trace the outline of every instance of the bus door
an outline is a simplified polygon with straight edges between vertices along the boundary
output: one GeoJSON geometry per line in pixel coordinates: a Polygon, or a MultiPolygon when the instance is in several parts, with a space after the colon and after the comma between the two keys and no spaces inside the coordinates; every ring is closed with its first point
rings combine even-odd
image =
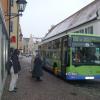
{"type": "Polygon", "coordinates": [[[62,38],[62,41],[61,45],[62,43],[61,48],[61,74],[63,77],[64,79],[66,75],[66,68],[68,64],[68,52],[67,48],[68,50],[67,45],[67,38],[65,37],[62,38]]]}

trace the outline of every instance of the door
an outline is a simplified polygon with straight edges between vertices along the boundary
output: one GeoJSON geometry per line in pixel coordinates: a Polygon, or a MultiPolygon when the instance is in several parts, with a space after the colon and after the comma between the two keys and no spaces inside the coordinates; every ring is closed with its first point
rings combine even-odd
{"type": "Polygon", "coordinates": [[[61,43],[62,44],[61,47],[61,74],[64,79],[66,78],[66,68],[68,65],[69,60],[67,59],[69,58],[68,55],[69,54],[68,49],[67,42],[68,44],[67,39],[67,37],[63,37],[61,43]]]}

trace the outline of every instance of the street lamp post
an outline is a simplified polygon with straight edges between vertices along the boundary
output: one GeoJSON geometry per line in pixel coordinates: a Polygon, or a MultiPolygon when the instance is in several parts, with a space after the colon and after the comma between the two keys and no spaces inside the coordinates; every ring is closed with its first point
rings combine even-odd
{"type": "MultiPolygon", "coordinates": [[[[22,12],[24,12],[26,5],[27,1],[26,3],[26,0],[17,0],[16,3],[17,3],[18,11],[18,15],[21,15],[22,15],[22,12]],[[20,13],[21,13],[21,14],[20,14],[20,13]]],[[[17,50],[18,48],[18,42],[19,30],[19,16],[18,16],[17,25],[17,50]]]]}
{"type": "Polygon", "coordinates": [[[9,15],[8,13],[9,19],[9,47],[8,45],[9,50],[8,51],[10,56],[10,37],[11,33],[10,35],[11,30],[10,32],[11,24],[11,19],[15,17],[18,17],[17,28],[17,49],[18,47],[18,30],[19,24],[18,26],[19,22],[18,24],[19,20],[19,16],[23,14],[22,13],[25,9],[27,3],[26,0],[17,0],[16,2],[18,10],[18,13],[11,13],[11,0],[9,0],[9,15]]]}

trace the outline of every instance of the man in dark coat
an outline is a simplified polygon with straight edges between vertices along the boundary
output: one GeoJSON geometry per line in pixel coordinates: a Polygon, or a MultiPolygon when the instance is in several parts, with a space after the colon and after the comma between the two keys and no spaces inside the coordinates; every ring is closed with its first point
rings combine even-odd
{"type": "Polygon", "coordinates": [[[8,75],[10,75],[10,70],[12,65],[12,61],[11,58],[14,51],[14,48],[10,48],[10,53],[7,63],[6,67],[8,75]]]}
{"type": "Polygon", "coordinates": [[[42,66],[42,61],[39,54],[37,54],[34,61],[34,67],[32,72],[32,76],[36,78],[38,80],[36,81],[41,81],[40,77],[43,75],[42,66]]]}
{"type": "Polygon", "coordinates": [[[10,71],[11,75],[11,80],[9,88],[10,93],[11,92],[16,92],[16,84],[18,77],[18,73],[21,69],[21,68],[18,56],[19,54],[19,52],[16,48],[13,53],[11,58],[12,64],[10,71]]]}
{"type": "Polygon", "coordinates": [[[18,73],[21,69],[21,67],[19,62],[19,58],[18,57],[19,53],[18,49],[15,49],[15,50],[11,58],[13,63],[13,65],[14,73],[18,73]]]}

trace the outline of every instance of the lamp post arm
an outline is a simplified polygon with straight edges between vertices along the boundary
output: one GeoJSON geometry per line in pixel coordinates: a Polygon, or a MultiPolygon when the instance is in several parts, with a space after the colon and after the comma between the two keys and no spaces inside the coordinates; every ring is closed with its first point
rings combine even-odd
{"type": "MultiPolygon", "coordinates": [[[[12,19],[16,17],[22,16],[22,14],[17,14],[14,16],[9,18],[12,19]]],[[[4,20],[7,21],[9,21],[9,19],[4,20]]]]}

